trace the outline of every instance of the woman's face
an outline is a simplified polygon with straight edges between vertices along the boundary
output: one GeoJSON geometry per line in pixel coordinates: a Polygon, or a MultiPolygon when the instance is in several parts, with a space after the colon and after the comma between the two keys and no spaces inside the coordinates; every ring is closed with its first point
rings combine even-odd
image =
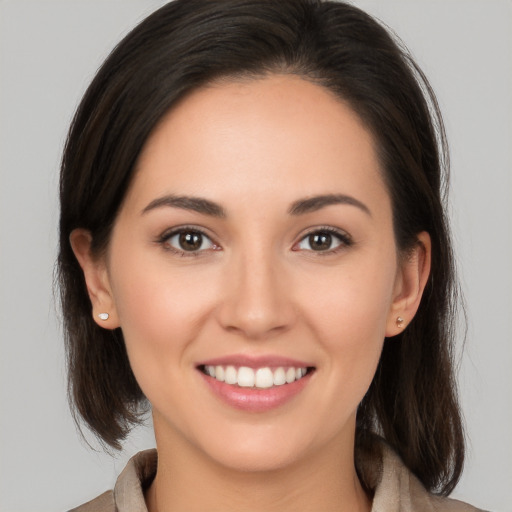
{"type": "Polygon", "coordinates": [[[144,147],[133,181],[115,223],[106,261],[106,288],[112,300],[108,327],[121,326],[133,372],[152,406],[157,443],[168,441],[234,469],[277,469],[314,454],[352,448],[356,410],[372,380],[386,335],[397,334],[396,319],[404,292],[404,275],[394,242],[390,199],[383,180],[371,137],[353,111],[321,87],[293,76],[277,75],[258,80],[224,82],[196,91],[180,102],[161,122],[144,147]]]}

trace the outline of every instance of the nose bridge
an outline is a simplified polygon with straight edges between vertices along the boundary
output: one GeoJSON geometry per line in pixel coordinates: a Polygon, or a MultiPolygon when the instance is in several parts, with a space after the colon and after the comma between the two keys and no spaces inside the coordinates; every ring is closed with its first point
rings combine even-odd
{"type": "Polygon", "coordinates": [[[245,250],[233,253],[228,270],[226,291],[221,308],[221,321],[225,329],[239,331],[249,338],[258,338],[265,337],[270,333],[286,329],[293,320],[293,308],[284,283],[286,278],[280,267],[278,255],[265,244],[253,244],[245,250]]]}

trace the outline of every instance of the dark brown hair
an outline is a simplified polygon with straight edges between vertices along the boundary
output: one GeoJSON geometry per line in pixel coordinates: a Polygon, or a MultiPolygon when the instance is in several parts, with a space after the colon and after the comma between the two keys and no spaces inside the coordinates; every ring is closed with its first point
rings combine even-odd
{"type": "Polygon", "coordinates": [[[417,315],[401,335],[386,341],[376,375],[359,408],[357,419],[357,442],[362,448],[371,449],[369,432],[381,434],[428,489],[447,495],[455,486],[463,467],[464,441],[453,370],[453,323],[455,319],[456,291],[451,244],[443,205],[448,163],[443,125],[437,104],[429,84],[406,50],[376,21],[354,6],[339,2],[315,0],[176,0],[159,9],[128,34],[105,61],[88,89],[74,117],[63,156],[60,189],[61,206],[59,272],[69,372],[69,392],[73,410],[104,443],[117,448],[148,405],[131,371],[121,330],[110,331],[99,328],[93,320],[84,277],[69,244],[70,231],[79,227],[91,231],[94,251],[99,255],[108,245],[112,226],[131,180],[139,153],[159,120],[181,97],[201,86],[223,78],[260,77],[270,73],[293,73],[329,89],[352,106],[374,137],[392,202],[395,234],[398,249],[404,254],[417,242],[417,233],[426,230],[432,238],[432,270],[417,315]]]}

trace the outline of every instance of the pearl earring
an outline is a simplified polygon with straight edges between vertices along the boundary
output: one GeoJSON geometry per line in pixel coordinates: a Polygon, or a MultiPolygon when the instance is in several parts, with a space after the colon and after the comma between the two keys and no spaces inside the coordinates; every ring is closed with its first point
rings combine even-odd
{"type": "Polygon", "coordinates": [[[100,313],[99,315],[98,313],[98,317],[102,320],[104,321],[108,320],[109,316],[109,314],[107,313],[100,313]]]}
{"type": "Polygon", "coordinates": [[[403,326],[404,319],[403,318],[399,316],[398,318],[397,316],[396,323],[397,327],[402,328],[403,326]]]}

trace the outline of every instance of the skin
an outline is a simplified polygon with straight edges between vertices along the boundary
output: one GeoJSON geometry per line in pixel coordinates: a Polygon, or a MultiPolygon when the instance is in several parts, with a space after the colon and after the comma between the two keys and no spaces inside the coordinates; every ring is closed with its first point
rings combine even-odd
{"type": "Polygon", "coordinates": [[[149,510],[306,510],[345,511],[370,510],[371,505],[357,478],[353,459],[356,409],[372,380],[386,336],[390,338],[405,328],[417,310],[430,267],[430,240],[427,233],[418,234],[419,245],[405,258],[399,256],[394,240],[390,199],[374,149],[374,141],[351,108],[320,86],[291,75],[274,75],[257,80],[221,82],[191,93],[166,115],[144,146],[133,181],[116,220],[106,256],[95,259],[90,252],[90,233],[75,229],[70,240],[85,274],[96,322],[106,328],[122,327],[133,372],[152,407],[159,458],[157,475],[146,496],[149,510]],[[316,368],[305,388],[287,404],[270,411],[255,413],[234,409],[213,396],[196,367],[199,361],[232,354],[273,354],[306,361],[316,368]],[[146,207],[166,194],[201,197],[219,204],[226,213],[223,218],[169,205],[146,207]],[[343,194],[365,205],[331,204],[305,214],[290,215],[290,207],[296,200],[324,194],[343,194]],[[180,226],[195,227],[207,235],[196,255],[175,253],[180,247],[177,237],[164,239],[163,235],[180,226]],[[344,241],[333,235],[328,249],[314,251],[308,234],[326,227],[337,229],[344,241]],[[98,319],[98,313],[107,311],[110,316],[106,322],[98,319]],[[398,315],[406,319],[402,328],[396,324],[398,315]]]}

